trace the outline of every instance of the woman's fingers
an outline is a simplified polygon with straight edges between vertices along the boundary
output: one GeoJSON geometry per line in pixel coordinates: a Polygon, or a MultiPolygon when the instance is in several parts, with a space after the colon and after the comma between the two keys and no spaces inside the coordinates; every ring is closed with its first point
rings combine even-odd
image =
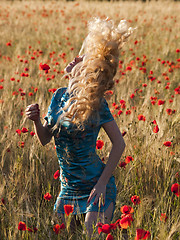
{"type": "Polygon", "coordinates": [[[39,115],[39,111],[35,110],[34,111],[30,111],[26,112],[27,117],[28,116],[35,115],[39,115]]]}
{"type": "Polygon", "coordinates": [[[39,105],[37,104],[32,104],[28,106],[27,106],[25,110],[26,112],[32,110],[39,110],[39,105]]]}
{"type": "Polygon", "coordinates": [[[32,109],[34,110],[28,110],[24,111],[27,113],[25,114],[35,113],[39,113],[40,111],[36,109],[32,109]]]}
{"type": "Polygon", "coordinates": [[[88,199],[87,203],[89,203],[95,195],[95,191],[93,190],[92,190],[88,199]]]}
{"type": "Polygon", "coordinates": [[[102,204],[104,207],[105,203],[105,194],[104,196],[102,192],[101,194],[97,194],[93,204],[96,205],[98,202],[99,200],[99,208],[102,204]]]}
{"type": "Polygon", "coordinates": [[[25,113],[28,119],[29,118],[31,120],[35,121],[39,118],[40,114],[40,112],[39,105],[37,104],[32,104],[28,106],[27,106],[25,110],[25,113]]]}
{"type": "Polygon", "coordinates": [[[77,64],[82,61],[84,56],[77,56],[79,57],[75,57],[72,62],[69,63],[65,69],[67,73],[68,71],[68,73],[71,72],[72,68],[77,64]]]}
{"type": "Polygon", "coordinates": [[[99,201],[100,206],[103,205],[104,207],[105,203],[105,193],[97,193],[95,189],[94,191],[92,190],[87,202],[89,204],[91,200],[95,197],[95,199],[93,203],[93,205],[96,205],[98,202],[99,201]]]}
{"type": "Polygon", "coordinates": [[[98,195],[100,194],[97,194],[95,199],[93,203],[93,205],[96,205],[100,196],[98,195]]]}
{"type": "Polygon", "coordinates": [[[30,117],[35,117],[39,115],[38,113],[29,113],[31,114],[27,114],[26,113],[27,117],[32,118],[30,117]]]}

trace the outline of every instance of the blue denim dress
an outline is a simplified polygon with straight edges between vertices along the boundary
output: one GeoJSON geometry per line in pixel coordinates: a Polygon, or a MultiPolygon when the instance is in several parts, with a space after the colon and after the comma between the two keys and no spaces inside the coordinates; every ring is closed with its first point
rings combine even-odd
{"type": "MultiPolygon", "coordinates": [[[[105,212],[112,201],[115,209],[116,192],[116,188],[114,176],[111,177],[107,185],[106,194],[105,205],[100,207],[99,204],[93,205],[95,199],[94,197],[88,205],[87,201],[91,191],[96,184],[104,169],[105,165],[96,153],[96,142],[100,128],[105,123],[114,120],[114,119],[108,107],[107,101],[103,98],[100,104],[100,108],[96,118],[89,119],[85,125],[85,130],[78,130],[75,125],[67,121],[62,122],[59,135],[54,132],[54,137],[57,155],[60,168],[60,174],[61,190],[54,206],[54,210],[58,213],[64,213],[64,205],[69,204],[74,206],[73,214],[82,214],[90,211],[105,212]]],[[[58,117],[62,113],[61,109],[65,104],[68,99],[69,95],[66,88],[60,88],[54,93],[45,119],[48,123],[48,127],[51,128],[56,124],[58,117]]]]}

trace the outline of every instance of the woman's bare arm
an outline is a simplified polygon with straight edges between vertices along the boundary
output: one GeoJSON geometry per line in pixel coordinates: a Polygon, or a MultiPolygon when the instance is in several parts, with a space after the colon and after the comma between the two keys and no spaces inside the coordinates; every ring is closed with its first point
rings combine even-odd
{"type": "Polygon", "coordinates": [[[41,144],[44,146],[51,141],[52,135],[47,126],[47,122],[46,121],[43,125],[40,120],[38,121],[34,121],[34,125],[35,131],[41,144]]]}
{"type": "Polygon", "coordinates": [[[112,143],[112,148],[109,157],[108,161],[104,170],[101,176],[100,177],[98,182],[103,182],[101,183],[107,184],[113,172],[117,165],[126,146],[124,140],[120,131],[114,119],[113,121],[103,124],[103,127],[105,131],[110,139],[112,143]]]}
{"type": "Polygon", "coordinates": [[[106,165],[97,183],[92,190],[88,199],[88,204],[95,195],[96,197],[94,201],[94,204],[97,204],[98,200],[101,196],[102,193],[103,197],[103,200],[105,204],[106,187],[107,183],[108,183],[111,176],[118,163],[125,148],[125,143],[123,139],[122,135],[115,121],[115,120],[103,124],[103,127],[105,131],[110,139],[112,143],[112,147],[107,164],[106,165]]]}
{"type": "Polygon", "coordinates": [[[37,135],[40,142],[44,147],[47,143],[49,143],[52,137],[52,135],[47,126],[47,122],[46,121],[43,125],[41,122],[40,117],[40,110],[38,104],[32,104],[28,106],[27,106],[25,110],[26,115],[27,117],[28,118],[34,122],[34,126],[36,134],[37,135]]]}

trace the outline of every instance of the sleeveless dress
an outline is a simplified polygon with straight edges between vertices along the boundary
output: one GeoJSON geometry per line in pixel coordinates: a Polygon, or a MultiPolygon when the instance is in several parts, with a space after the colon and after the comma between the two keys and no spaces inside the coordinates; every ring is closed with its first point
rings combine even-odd
{"type": "MultiPolygon", "coordinates": [[[[58,213],[64,213],[64,205],[70,204],[74,206],[73,214],[81,214],[94,211],[105,212],[112,201],[115,209],[116,193],[117,189],[116,188],[114,176],[111,176],[106,188],[106,197],[104,206],[99,207],[99,204],[93,205],[95,198],[95,196],[88,205],[87,202],[91,191],[96,184],[104,169],[105,165],[96,153],[96,142],[100,128],[105,123],[114,120],[106,101],[103,97],[100,104],[99,117],[95,119],[89,119],[84,130],[77,130],[75,126],[68,121],[63,121],[59,135],[53,132],[57,155],[60,168],[60,174],[61,190],[53,209],[58,213]]],[[[58,117],[62,113],[61,109],[65,104],[68,99],[69,95],[66,88],[60,88],[54,93],[47,114],[44,119],[47,121],[47,127],[52,128],[57,121],[58,117]]]]}

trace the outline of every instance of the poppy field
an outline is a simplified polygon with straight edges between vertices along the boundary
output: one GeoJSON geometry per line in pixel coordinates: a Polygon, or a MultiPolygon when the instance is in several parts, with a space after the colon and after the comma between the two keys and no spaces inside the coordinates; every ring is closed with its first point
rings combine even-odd
{"type": "MultiPolygon", "coordinates": [[[[53,217],[53,207],[60,189],[59,172],[59,167],[53,140],[44,147],[39,144],[32,122],[25,117],[25,107],[33,103],[39,103],[42,123],[53,94],[60,87],[67,87],[69,78],[63,77],[64,69],[71,60],[77,55],[86,36],[88,21],[94,17],[109,18],[113,19],[116,24],[123,19],[127,20],[128,26],[136,29],[121,52],[114,88],[105,94],[111,111],[122,133],[126,146],[125,150],[114,173],[117,186],[117,195],[115,212],[111,224],[104,224],[99,222],[93,227],[98,236],[91,239],[121,240],[127,235],[129,240],[151,239],[162,240],[180,240],[180,159],[178,155],[179,143],[180,116],[179,112],[180,76],[180,4],[176,2],[109,2],[21,1],[1,1],[0,8],[0,98],[0,206],[0,240],[37,239],[88,239],[83,231],[84,227],[83,219],[80,220],[82,227],[78,227],[75,235],[71,236],[70,225],[73,209],[72,205],[65,205],[65,222],[53,217]]],[[[110,141],[103,130],[99,134],[96,146],[97,152],[105,164],[111,148],[110,141]]]]}

